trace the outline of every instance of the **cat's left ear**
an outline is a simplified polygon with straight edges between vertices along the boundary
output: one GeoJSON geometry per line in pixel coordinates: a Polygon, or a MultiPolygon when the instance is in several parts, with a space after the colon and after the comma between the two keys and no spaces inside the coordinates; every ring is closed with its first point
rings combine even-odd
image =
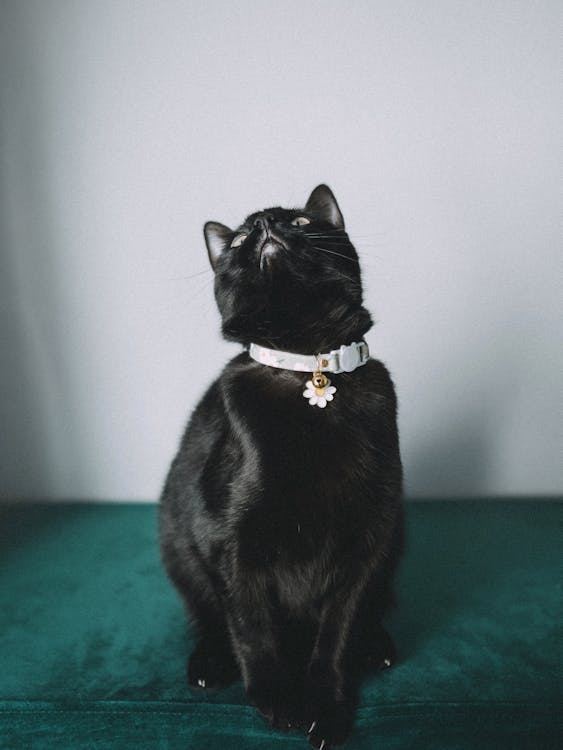
{"type": "Polygon", "coordinates": [[[321,220],[329,222],[339,229],[344,229],[344,220],[334,195],[329,187],[324,184],[320,184],[314,189],[309,198],[306,205],[306,210],[321,220]]]}
{"type": "Polygon", "coordinates": [[[211,264],[214,270],[218,259],[230,242],[234,232],[226,226],[220,223],[210,221],[205,224],[203,230],[209,258],[211,264]]]}

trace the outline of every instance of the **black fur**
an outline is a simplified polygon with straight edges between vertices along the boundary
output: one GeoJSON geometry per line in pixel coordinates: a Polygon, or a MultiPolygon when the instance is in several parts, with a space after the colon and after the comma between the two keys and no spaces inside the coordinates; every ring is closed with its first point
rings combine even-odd
{"type": "MultiPolygon", "coordinates": [[[[387,666],[394,660],[394,648],[381,623],[393,600],[392,579],[402,548],[401,468],[394,387],[384,364],[374,359],[350,374],[328,374],[338,391],[325,409],[310,406],[302,394],[310,375],[268,367],[253,361],[245,350],[229,362],[195,408],[169,472],[160,502],[160,535],[163,561],[199,630],[199,640],[188,664],[188,680],[193,687],[222,687],[241,675],[250,700],[277,729],[304,728],[313,746],[326,748],[344,741],[352,725],[359,681],[366,669],[387,666]]],[[[363,304],[358,257],[344,229],[342,215],[330,189],[322,185],[314,190],[304,210],[273,208],[252,214],[235,232],[216,222],[204,227],[210,259],[215,271],[215,293],[226,339],[305,354],[324,352],[361,339],[373,323],[363,304]],[[230,248],[231,241],[240,234],[247,235],[238,248],[230,248]],[[311,223],[295,227],[290,221],[303,216],[311,223]]]]}

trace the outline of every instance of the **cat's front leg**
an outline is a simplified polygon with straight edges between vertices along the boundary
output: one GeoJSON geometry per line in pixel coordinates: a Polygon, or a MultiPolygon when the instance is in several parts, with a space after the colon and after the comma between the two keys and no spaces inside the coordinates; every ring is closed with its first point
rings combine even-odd
{"type": "Polygon", "coordinates": [[[296,692],[289,673],[280,656],[278,630],[275,611],[270,607],[266,583],[260,576],[247,574],[237,584],[230,598],[229,627],[234,652],[239,663],[245,686],[248,699],[269,722],[273,727],[282,731],[290,731],[298,728],[301,720],[300,706],[296,698],[296,692]]]}
{"type": "Polygon", "coordinates": [[[286,732],[299,729],[302,725],[302,716],[301,707],[296,700],[295,686],[283,664],[277,659],[273,659],[268,656],[259,663],[256,659],[250,669],[247,683],[245,680],[247,696],[249,700],[266,719],[273,728],[286,732]]]}
{"type": "Polygon", "coordinates": [[[322,610],[319,626],[305,681],[305,712],[309,742],[312,746],[326,750],[332,746],[342,744],[348,736],[352,728],[357,701],[357,683],[355,674],[350,670],[348,661],[349,641],[364,586],[350,576],[349,585],[343,585],[328,598],[322,610]]]}
{"type": "Polygon", "coordinates": [[[314,747],[327,750],[334,745],[339,745],[345,742],[351,731],[357,703],[357,686],[350,683],[347,676],[342,669],[322,664],[317,660],[310,664],[305,681],[303,714],[306,718],[304,725],[308,735],[309,743],[314,747]]]}

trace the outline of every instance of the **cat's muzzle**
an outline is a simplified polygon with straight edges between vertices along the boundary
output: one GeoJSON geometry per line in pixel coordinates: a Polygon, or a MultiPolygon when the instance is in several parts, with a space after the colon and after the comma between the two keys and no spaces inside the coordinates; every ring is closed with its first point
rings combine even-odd
{"type": "Polygon", "coordinates": [[[277,257],[283,253],[284,249],[283,245],[271,236],[266,237],[259,250],[259,263],[261,271],[268,270],[272,267],[273,263],[276,262],[277,257]]]}

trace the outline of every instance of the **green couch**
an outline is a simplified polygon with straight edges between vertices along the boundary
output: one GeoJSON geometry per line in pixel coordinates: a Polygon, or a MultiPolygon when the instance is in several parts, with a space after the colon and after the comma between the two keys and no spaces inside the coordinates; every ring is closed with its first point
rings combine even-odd
{"type": "MultiPolygon", "coordinates": [[[[240,683],[218,693],[190,693],[184,677],[190,644],[181,603],[164,574],[159,559],[155,505],[136,504],[23,504],[0,506],[0,749],[5,750],[147,750],[307,748],[304,736],[274,733],[247,703],[240,683]]],[[[400,659],[394,668],[366,680],[353,734],[345,747],[349,750],[385,749],[444,750],[543,750],[563,748],[561,667],[562,623],[561,556],[562,504],[557,502],[510,501],[408,502],[408,549],[398,578],[398,606],[389,624],[398,646],[400,659]]]]}

